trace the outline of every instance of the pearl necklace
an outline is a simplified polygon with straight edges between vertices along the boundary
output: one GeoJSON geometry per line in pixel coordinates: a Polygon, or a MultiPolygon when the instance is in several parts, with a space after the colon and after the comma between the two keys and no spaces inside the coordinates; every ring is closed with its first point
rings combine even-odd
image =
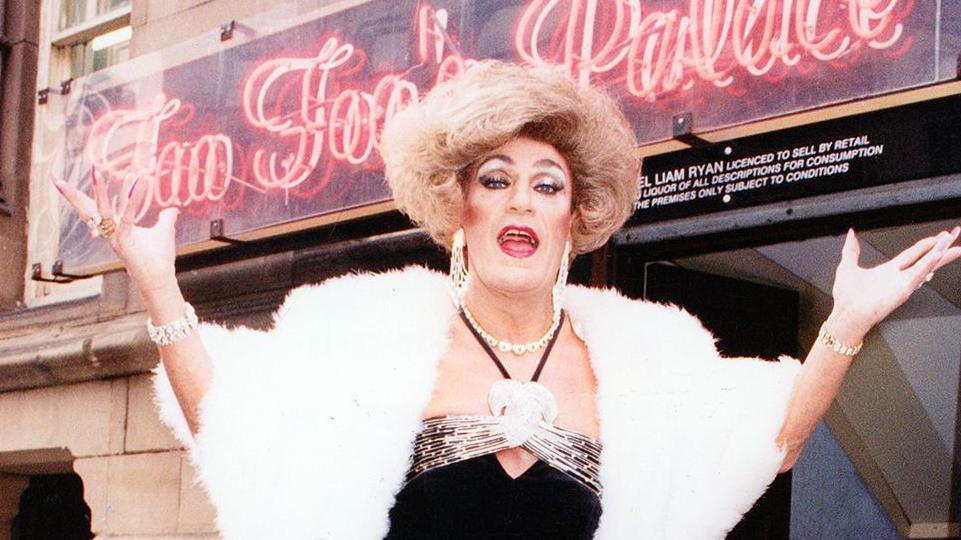
{"type": "Polygon", "coordinates": [[[543,336],[538,340],[524,344],[513,344],[507,341],[497,339],[489,333],[476,321],[466,305],[462,303],[461,307],[467,320],[474,329],[484,340],[490,346],[504,352],[511,352],[516,355],[520,355],[535,352],[545,347],[559,326],[561,318],[559,309],[554,311],[552,323],[543,336]]]}

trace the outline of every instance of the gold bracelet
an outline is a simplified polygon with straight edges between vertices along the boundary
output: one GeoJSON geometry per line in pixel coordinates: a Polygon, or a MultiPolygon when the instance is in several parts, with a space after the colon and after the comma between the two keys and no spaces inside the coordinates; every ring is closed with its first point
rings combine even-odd
{"type": "Polygon", "coordinates": [[[824,324],[822,324],[817,340],[830,348],[830,349],[839,354],[852,357],[858,353],[863,346],[863,342],[860,343],[854,346],[846,345],[837,339],[834,335],[827,331],[824,324]]]}

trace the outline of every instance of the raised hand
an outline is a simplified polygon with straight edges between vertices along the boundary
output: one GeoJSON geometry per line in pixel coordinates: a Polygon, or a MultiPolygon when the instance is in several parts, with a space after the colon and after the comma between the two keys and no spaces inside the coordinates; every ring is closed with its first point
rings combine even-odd
{"type": "MultiPolygon", "coordinates": [[[[853,229],[848,232],[833,286],[834,307],[823,328],[846,346],[860,344],[869,330],[907,300],[938,269],[961,257],[961,247],[954,245],[961,233],[961,226],[920,240],[888,261],[871,268],[861,267],[859,263],[860,245],[853,229]]],[[[794,465],[806,441],[828,409],[838,392],[852,360],[850,355],[842,354],[831,348],[815,343],[810,349],[797,377],[788,407],[788,413],[776,442],[787,449],[781,471],[787,471],[794,465]]]]}
{"type": "MultiPolygon", "coordinates": [[[[150,227],[136,226],[137,205],[148,193],[147,183],[136,178],[125,187],[120,197],[111,203],[106,184],[98,179],[95,171],[91,170],[94,194],[92,198],[69,185],[51,177],[58,190],[66,197],[80,217],[90,225],[92,235],[105,237],[142,293],[150,319],[156,325],[164,325],[185,317],[188,307],[178,286],[175,274],[175,227],[178,211],[175,207],[161,210],[156,224],[150,227]]],[[[193,331],[174,343],[157,343],[166,373],[192,433],[199,431],[198,405],[206,392],[212,377],[212,362],[198,334],[193,331]]]]}
{"type": "Polygon", "coordinates": [[[135,224],[137,205],[130,202],[141,200],[147,193],[147,184],[138,177],[130,182],[115,204],[111,204],[106,183],[97,177],[95,170],[91,168],[92,183],[94,192],[92,197],[51,176],[52,181],[58,190],[70,203],[81,219],[89,225],[94,236],[103,236],[117,255],[138,287],[145,292],[171,285],[175,277],[175,226],[179,209],[168,208],[161,211],[156,224],[150,227],[143,227],[135,224]]]}
{"type": "Polygon", "coordinates": [[[903,303],[941,267],[961,258],[961,246],[954,245],[961,233],[961,227],[954,227],[950,232],[944,231],[934,236],[923,238],[888,261],[872,268],[864,268],[859,265],[860,245],[853,229],[848,232],[833,286],[834,309],[849,326],[844,332],[849,335],[861,337],[903,303]]]}

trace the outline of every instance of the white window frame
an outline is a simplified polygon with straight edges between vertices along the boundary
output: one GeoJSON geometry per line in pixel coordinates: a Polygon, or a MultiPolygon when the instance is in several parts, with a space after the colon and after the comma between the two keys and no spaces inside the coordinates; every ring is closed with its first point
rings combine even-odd
{"type": "Polygon", "coordinates": [[[70,47],[90,41],[96,37],[124,27],[130,25],[132,3],[120,8],[96,16],[96,0],[91,0],[87,7],[88,15],[83,22],[63,29],[59,29],[59,19],[63,2],[68,0],[49,0],[48,4],[52,7],[52,27],[53,33],[50,40],[51,60],[55,60],[56,68],[50,72],[51,79],[48,86],[56,88],[63,81],[72,77],[70,67],[70,47]]]}
{"type": "MultiPolygon", "coordinates": [[[[95,11],[96,2],[92,1],[88,6],[88,16],[84,22],[58,31],[52,38],[51,45],[55,47],[68,47],[89,41],[95,37],[123,27],[130,24],[131,4],[96,16],[95,11]]],[[[63,0],[53,0],[51,3],[56,5],[55,13],[59,16],[63,0]]]]}

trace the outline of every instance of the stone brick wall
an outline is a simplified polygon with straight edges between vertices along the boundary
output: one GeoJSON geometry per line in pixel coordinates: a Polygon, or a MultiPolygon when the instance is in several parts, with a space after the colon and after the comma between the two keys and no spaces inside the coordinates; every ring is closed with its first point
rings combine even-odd
{"type": "Polygon", "coordinates": [[[279,5],[278,1],[260,0],[132,0],[131,11],[131,25],[133,29],[130,51],[132,56],[153,52],[178,43],[204,33],[217,30],[222,23],[232,20],[240,20],[269,10],[279,5]]]}
{"type": "MultiPolygon", "coordinates": [[[[86,503],[91,507],[93,532],[101,539],[139,538],[217,538],[214,511],[201,487],[194,484],[194,472],[185,453],[157,417],[152,401],[149,374],[129,377],[4,393],[0,397],[0,456],[7,456],[3,468],[32,472],[51,468],[51,464],[36,456],[59,456],[56,460],[73,460],[62,465],[71,468],[83,479],[86,503]]],[[[0,474],[0,540],[4,540],[16,508],[19,493],[26,485],[26,475],[0,474]]]]}

